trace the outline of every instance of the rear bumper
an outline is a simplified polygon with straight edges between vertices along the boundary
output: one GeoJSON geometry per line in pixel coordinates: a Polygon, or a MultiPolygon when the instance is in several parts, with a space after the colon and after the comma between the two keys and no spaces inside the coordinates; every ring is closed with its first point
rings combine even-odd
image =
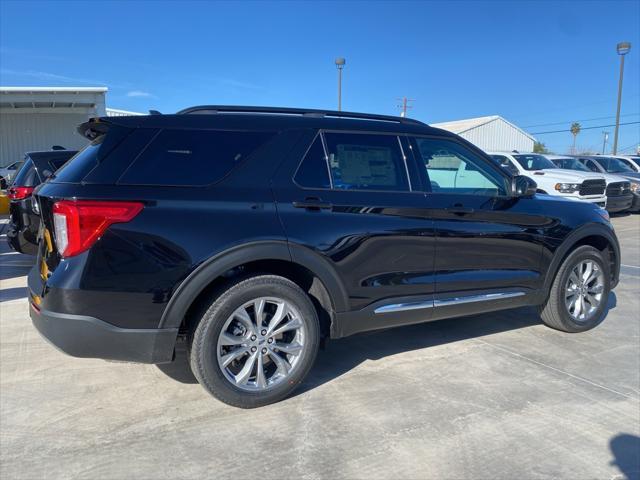
{"type": "Polygon", "coordinates": [[[40,282],[38,269],[34,266],[29,275],[30,305],[30,314],[33,324],[42,336],[63,352],[72,356],[86,358],[99,358],[109,360],[144,363],[165,363],[172,362],[178,330],[174,328],[162,329],[128,329],[117,327],[94,317],[59,313],[39,309],[36,305],[34,292],[40,282]]]}
{"type": "Polygon", "coordinates": [[[607,202],[606,207],[607,211],[614,213],[624,211],[629,209],[632,205],[634,197],[630,192],[628,195],[615,196],[611,196],[607,197],[607,202]]]}

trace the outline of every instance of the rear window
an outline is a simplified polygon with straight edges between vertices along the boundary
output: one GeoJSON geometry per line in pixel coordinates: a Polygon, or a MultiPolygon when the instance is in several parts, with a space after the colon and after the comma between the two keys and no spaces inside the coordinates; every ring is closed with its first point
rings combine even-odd
{"type": "Polygon", "coordinates": [[[275,132],[254,132],[195,130],[176,130],[168,129],[160,132],[136,159],[119,180],[120,184],[146,185],[205,186],[219,181],[274,137],[275,132]]]}
{"type": "Polygon", "coordinates": [[[24,164],[11,184],[15,186],[34,187],[41,183],[33,163],[31,159],[28,159],[24,164]]]}

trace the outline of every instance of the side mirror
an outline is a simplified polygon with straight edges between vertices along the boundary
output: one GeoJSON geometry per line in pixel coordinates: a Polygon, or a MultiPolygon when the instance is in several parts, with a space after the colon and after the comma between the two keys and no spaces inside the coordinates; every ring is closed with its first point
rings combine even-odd
{"type": "Polygon", "coordinates": [[[512,182],[512,195],[519,197],[531,197],[536,194],[537,189],[537,183],[528,177],[522,175],[518,175],[513,177],[512,182]]]}

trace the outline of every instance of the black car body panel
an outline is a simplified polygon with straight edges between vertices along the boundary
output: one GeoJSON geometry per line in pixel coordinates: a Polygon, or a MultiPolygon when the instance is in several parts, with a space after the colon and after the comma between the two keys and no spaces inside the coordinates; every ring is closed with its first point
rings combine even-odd
{"type": "MultiPolygon", "coordinates": [[[[83,337],[90,345],[107,330],[109,338],[104,348],[80,347],[66,335],[56,336],[55,343],[70,354],[156,363],[171,360],[176,336],[187,331],[189,315],[203,293],[215,290],[216,282],[245,271],[272,271],[310,280],[303,286],[328,311],[328,335],[339,337],[367,330],[528,305],[540,305],[546,297],[551,279],[564,255],[578,243],[596,238],[610,247],[612,280],[618,282],[619,248],[612,226],[594,205],[541,195],[528,197],[505,194],[491,197],[447,190],[435,191],[416,152],[418,138],[445,140],[487,166],[496,182],[511,185],[511,178],[478,149],[457,136],[414,121],[384,118],[344,118],[318,114],[210,113],[203,114],[160,115],[110,118],[83,125],[79,131],[99,139],[85,152],[80,154],[37,192],[44,223],[38,261],[29,278],[34,324],[50,338],[57,318],[64,318],[67,331],[75,321],[83,323],[83,337]],[[304,160],[316,141],[326,142],[327,133],[371,136],[396,148],[405,168],[393,174],[410,180],[404,191],[313,187],[302,187],[296,178],[304,160]],[[161,139],[163,133],[174,129],[210,132],[255,132],[256,150],[220,171],[220,165],[195,177],[171,177],[169,171],[163,185],[141,183],[157,181],[143,158],[158,141],[174,156],[193,151],[161,139]],[[87,251],[63,260],[57,248],[52,215],[55,202],[65,199],[138,201],[145,206],[130,222],[113,224],[87,251]],[[126,338],[141,337],[141,353],[132,353],[131,340],[122,340],[128,346],[119,351],[117,338],[126,338]],[[134,171],[145,168],[146,177],[134,171]]],[[[340,181],[345,183],[355,173],[343,171],[340,181]]],[[[358,160],[358,147],[346,152],[358,160]]]]}
{"type": "MultiPolygon", "coordinates": [[[[34,210],[34,197],[30,195],[25,198],[13,200],[9,204],[10,220],[7,232],[7,239],[10,246],[18,252],[33,255],[37,254],[37,238],[40,221],[40,217],[34,210]]],[[[13,188],[20,186],[35,188],[54,174],[56,170],[64,165],[78,151],[64,150],[55,150],[53,151],[31,152],[25,154],[25,163],[14,180],[13,188]]]]}

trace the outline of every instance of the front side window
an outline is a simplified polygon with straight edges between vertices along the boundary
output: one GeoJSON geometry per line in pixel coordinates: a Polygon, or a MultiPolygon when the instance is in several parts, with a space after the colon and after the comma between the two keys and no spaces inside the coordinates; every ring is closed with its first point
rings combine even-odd
{"type": "Polygon", "coordinates": [[[492,196],[501,195],[506,195],[507,189],[507,180],[488,165],[485,160],[463,146],[453,141],[445,139],[415,138],[419,154],[418,160],[424,165],[431,187],[431,191],[435,193],[454,193],[492,196]]]}
{"type": "Polygon", "coordinates": [[[546,169],[550,169],[557,168],[555,164],[546,158],[540,155],[532,154],[517,154],[513,156],[524,169],[530,171],[546,169]]]}
{"type": "Polygon", "coordinates": [[[406,167],[399,142],[398,137],[391,135],[359,134],[348,133],[326,133],[325,137],[328,154],[328,163],[334,189],[402,191],[410,191],[406,167]]]}

